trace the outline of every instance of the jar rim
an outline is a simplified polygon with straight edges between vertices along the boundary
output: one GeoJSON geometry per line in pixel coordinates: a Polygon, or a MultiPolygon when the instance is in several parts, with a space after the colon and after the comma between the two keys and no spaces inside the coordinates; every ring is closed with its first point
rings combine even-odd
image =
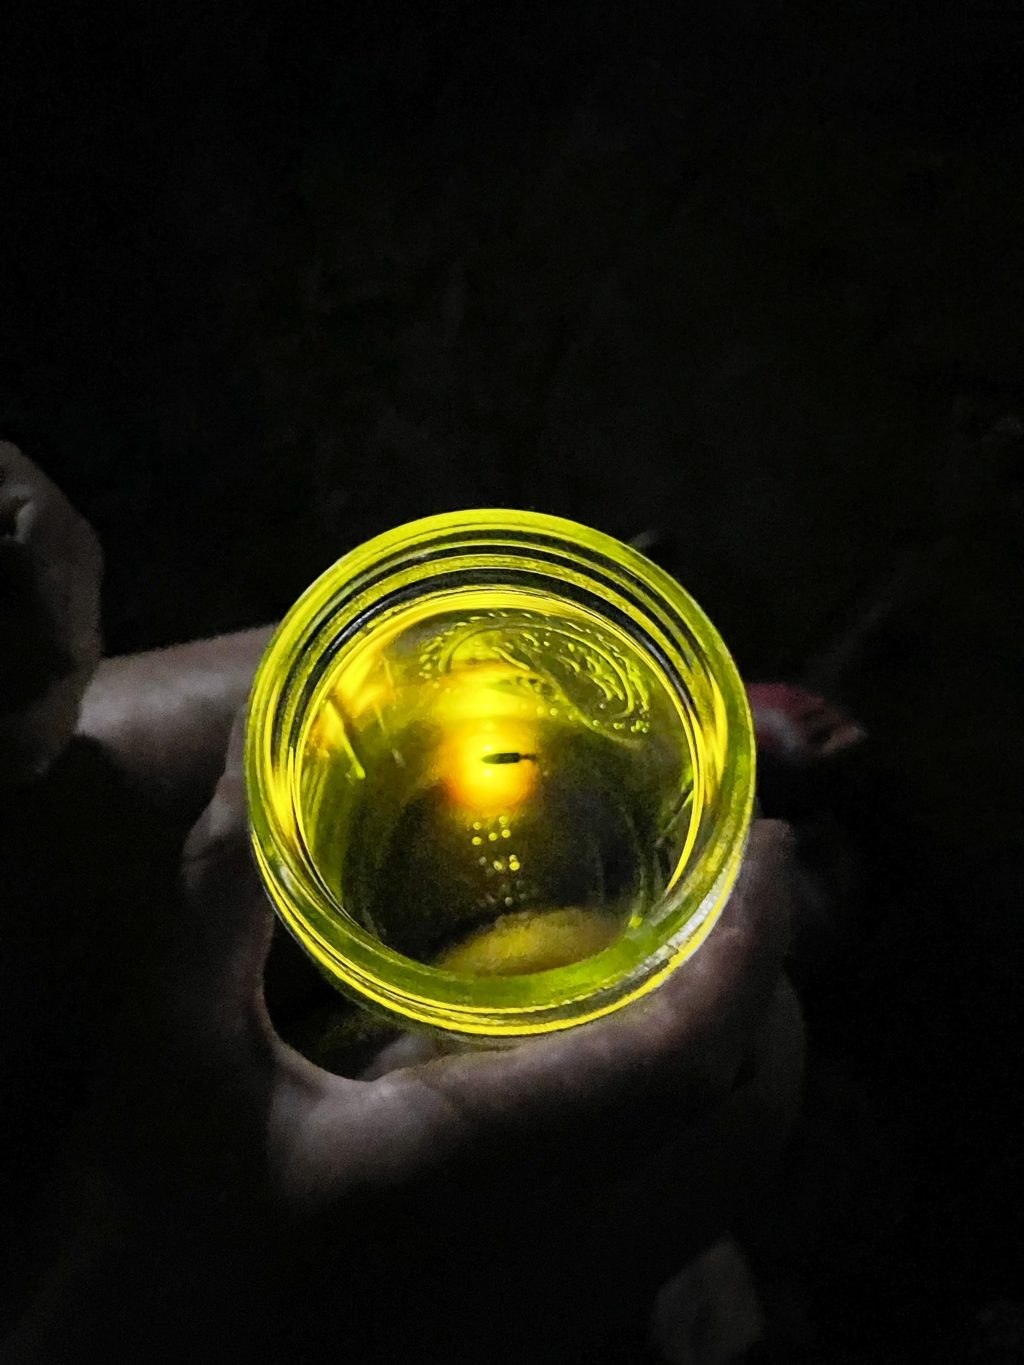
{"type": "Polygon", "coordinates": [[[492,1042],[562,1029],[603,1016],[648,993],[695,952],[719,916],[736,879],[749,831],[754,795],[754,738],[746,692],[730,654],[705,613],[675,579],[632,547],[587,526],[543,513],[505,509],[466,509],[409,522],[359,545],[322,573],[285,615],[258,665],[250,696],[245,752],[245,771],[252,845],[264,885],[284,924],[335,986],[407,1027],[424,1027],[492,1042]],[[606,614],[620,612],[647,646],[684,661],[703,688],[694,738],[717,764],[714,806],[700,812],[709,819],[696,854],[650,909],[643,922],[594,955],[566,966],[515,976],[464,976],[406,958],[364,931],[317,875],[302,835],[288,750],[330,654],[374,621],[400,590],[410,596],[457,566],[480,565],[489,556],[531,567],[568,591],[591,592],[606,614]]]}

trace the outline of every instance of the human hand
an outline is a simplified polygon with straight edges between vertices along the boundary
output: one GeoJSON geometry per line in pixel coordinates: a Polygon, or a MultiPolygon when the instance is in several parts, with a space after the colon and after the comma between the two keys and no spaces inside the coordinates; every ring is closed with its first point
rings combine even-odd
{"type": "Polygon", "coordinates": [[[266,1012],[261,981],[273,920],[248,852],[240,757],[241,725],[236,725],[225,774],[185,849],[180,893],[172,914],[141,905],[121,947],[124,978],[103,1049],[104,1080],[68,1199],[80,1212],[63,1257],[9,1347],[15,1360],[152,1359],[187,1351],[195,1359],[311,1360],[340,1348],[361,1361],[441,1357],[486,1362],[613,1359],[615,1342],[633,1340],[659,1280],[715,1235],[779,1146],[794,1108],[800,1069],[800,1028],[781,975],[789,909],[788,839],[783,825],[755,824],[744,869],[726,912],[700,951],[653,996],[609,1019],[500,1052],[461,1052],[415,1063],[415,1044],[396,1043],[367,1080],[330,1075],[296,1054],[277,1037],[266,1012]]]}

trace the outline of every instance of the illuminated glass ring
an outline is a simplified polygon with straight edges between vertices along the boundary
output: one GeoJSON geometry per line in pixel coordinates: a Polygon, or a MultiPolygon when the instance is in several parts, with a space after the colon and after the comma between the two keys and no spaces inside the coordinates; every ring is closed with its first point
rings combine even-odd
{"type": "Polygon", "coordinates": [[[471,509],[428,518],[390,530],[344,556],[310,587],[284,618],[259,665],[249,702],[246,778],[253,847],[263,881],[282,922],[334,986],[400,1024],[493,1042],[560,1030],[609,1014],[651,991],[695,952],[722,911],[740,868],[751,819],[755,768],[753,731],[745,691],[732,659],[708,618],[675,580],[635,550],[594,529],[536,512],[471,509]]]}

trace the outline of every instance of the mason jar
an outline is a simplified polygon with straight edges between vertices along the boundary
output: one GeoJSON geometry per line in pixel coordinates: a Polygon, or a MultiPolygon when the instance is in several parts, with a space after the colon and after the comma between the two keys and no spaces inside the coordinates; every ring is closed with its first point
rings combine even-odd
{"type": "Polygon", "coordinates": [[[252,841],[263,881],[280,919],[325,976],[341,991],[400,1025],[493,1044],[572,1027],[614,1012],[652,991],[696,952],[723,908],[739,870],[750,825],[754,788],[754,740],[746,694],[732,659],[708,618],[674,579],[634,549],[594,529],[533,511],[468,510],[426,518],[387,532],[345,555],[310,587],[282,620],[259,666],[249,702],[246,774],[252,841]]]}

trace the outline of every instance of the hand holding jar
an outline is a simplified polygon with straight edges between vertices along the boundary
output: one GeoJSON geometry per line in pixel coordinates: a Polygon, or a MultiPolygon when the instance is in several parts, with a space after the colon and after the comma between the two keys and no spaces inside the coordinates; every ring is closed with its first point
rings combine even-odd
{"type": "MultiPolygon", "coordinates": [[[[99,785],[78,791],[77,823],[125,869],[105,900],[85,883],[91,867],[81,863],[78,901],[38,920],[50,954],[60,954],[66,920],[93,906],[77,969],[96,988],[82,1105],[65,1134],[65,1158],[49,1182],[57,1229],[34,1299],[6,1346],[14,1361],[166,1358],[318,1361],[339,1349],[362,1361],[440,1358],[495,1362],[594,1359],[636,1342],[657,1283],[726,1227],[773,1162],[795,1109],[801,1058],[800,1017],[781,973],[791,909],[790,842],[784,825],[754,822],[737,879],[703,945],[656,989],[603,1016],[498,1050],[458,1050],[447,1055],[413,1034],[394,1042],[360,1075],[322,1071],[282,1042],[268,1017],[262,980],[274,919],[251,861],[239,718],[216,793],[187,840],[177,879],[147,858],[144,829],[159,823],[163,844],[202,787],[213,754],[223,751],[226,718],[265,635],[101,664],[85,699],[77,745],[98,746],[123,780],[101,809],[99,785]]],[[[475,700],[455,695],[453,737],[439,750],[456,808],[492,800],[475,737],[475,700]]],[[[515,763],[490,763],[503,805],[534,790],[515,763]]],[[[487,751],[528,763],[544,747],[518,734],[487,751]]]]}

